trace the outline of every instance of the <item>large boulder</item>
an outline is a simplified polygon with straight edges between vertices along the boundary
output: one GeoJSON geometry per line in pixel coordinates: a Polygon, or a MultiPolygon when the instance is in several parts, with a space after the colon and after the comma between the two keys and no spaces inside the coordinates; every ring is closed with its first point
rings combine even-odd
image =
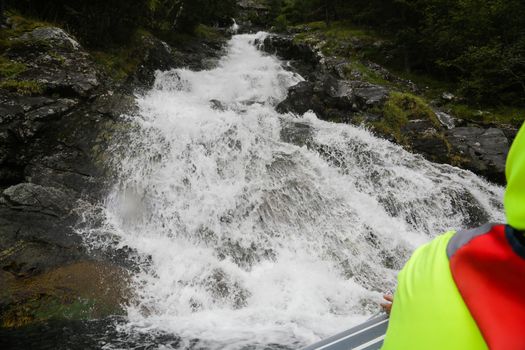
{"type": "Polygon", "coordinates": [[[320,63],[323,57],[321,53],[310,45],[303,43],[298,43],[294,41],[294,36],[288,35],[277,35],[273,34],[268,36],[262,41],[256,43],[260,49],[268,53],[277,55],[280,58],[284,60],[289,61],[291,66],[300,74],[309,80],[314,80],[320,77],[319,73],[320,63]]]}
{"type": "Polygon", "coordinates": [[[386,88],[376,85],[364,82],[340,80],[331,75],[326,75],[321,79],[312,81],[303,81],[290,88],[286,99],[277,106],[277,110],[282,113],[291,112],[291,113],[302,114],[310,110],[316,113],[320,119],[335,121],[353,122],[357,114],[361,115],[368,110],[382,106],[389,96],[389,92],[386,88]]]}
{"type": "Polygon", "coordinates": [[[11,40],[17,43],[11,46],[6,55],[10,59],[25,65],[26,69],[18,75],[15,80],[20,81],[33,82],[47,93],[56,93],[70,97],[87,97],[92,96],[100,85],[100,77],[90,57],[75,39],[60,28],[52,27],[40,27],[11,40]]]}
{"type": "Polygon", "coordinates": [[[486,129],[479,127],[471,126],[454,128],[449,130],[446,135],[448,140],[453,148],[453,153],[456,154],[459,165],[474,172],[482,175],[493,181],[504,184],[505,182],[505,164],[510,145],[509,141],[503,130],[498,128],[490,128],[486,129]]]}

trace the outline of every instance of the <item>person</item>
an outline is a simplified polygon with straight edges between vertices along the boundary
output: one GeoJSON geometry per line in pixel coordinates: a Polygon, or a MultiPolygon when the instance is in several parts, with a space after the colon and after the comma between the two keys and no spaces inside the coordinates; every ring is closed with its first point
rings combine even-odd
{"type": "Polygon", "coordinates": [[[525,350],[525,151],[525,123],[518,133],[509,152],[506,167],[507,186],[504,201],[507,224],[487,224],[475,229],[456,232],[452,231],[439,236],[429,243],[417,249],[398,275],[398,285],[393,298],[386,296],[388,303],[382,304],[390,313],[390,319],[382,350],[439,349],[453,350],[458,349],[525,350]]]}

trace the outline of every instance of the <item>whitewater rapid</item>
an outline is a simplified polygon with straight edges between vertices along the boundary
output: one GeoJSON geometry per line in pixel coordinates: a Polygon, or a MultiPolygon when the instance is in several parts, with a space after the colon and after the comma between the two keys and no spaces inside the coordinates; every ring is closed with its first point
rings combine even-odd
{"type": "Polygon", "coordinates": [[[104,204],[102,228],[88,231],[91,243],[108,244],[113,249],[126,246],[137,252],[140,268],[132,277],[134,296],[127,308],[128,332],[165,332],[179,336],[188,344],[196,341],[201,348],[220,349],[299,347],[346,329],[377,312],[382,293],[395,288],[395,275],[415,248],[443,231],[504,219],[501,206],[502,190],[471,173],[446,165],[433,164],[359,127],[321,121],[311,112],[304,115],[278,114],[274,107],[286,97],[287,88],[301,81],[301,77],[285,69],[279,60],[258,50],[254,43],[266,34],[235,35],[228,44],[227,52],[214,69],[196,72],[180,69],[157,73],[154,88],[138,98],[139,113],[125,117],[132,126],[122,142],[114,145],[116,183],[104,204]]]}

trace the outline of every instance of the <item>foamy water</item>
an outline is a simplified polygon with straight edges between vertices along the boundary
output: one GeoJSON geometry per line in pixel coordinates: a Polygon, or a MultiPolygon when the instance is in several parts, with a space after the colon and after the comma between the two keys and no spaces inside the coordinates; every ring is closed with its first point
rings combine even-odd
{"type": "Polygon", "coordinates": [[[265,33],[234,36],[229,43],[228,52],[215,69],[198,72],[181,69],[158,73],[152,90],[137,100],[141,111],[130,119],[135,126],[125,144],[115,145],[115,149],[125,149],[114,161],[118,179],[104,206],[105,223],[101,229],[90,231],[90,243],[107,242],[106,234],[117,239],[109,249],[127,245],[137,251],[142,262],[140,271],[133,276],[134,299],[127,309],[129,322],[125,329],[131,332],[163,331],[180,336],[187,344],[197,338],[201,347],[215,349],[239,349],[250,346],[302,346],[348,328],[377,312],[382,293],[395,288],[395,275],[414,249],[442,231],[476,225],[488,220],[503,220],[501,201],[503,190],[470,173],[449,166],[433,164],[357,127],[320,121],[312,112],[299,116],[277,114],[274,106],[286,96],[287,88],[303,79],[283,69],[282,62],[257,50],[253,43],[265,33]]]}

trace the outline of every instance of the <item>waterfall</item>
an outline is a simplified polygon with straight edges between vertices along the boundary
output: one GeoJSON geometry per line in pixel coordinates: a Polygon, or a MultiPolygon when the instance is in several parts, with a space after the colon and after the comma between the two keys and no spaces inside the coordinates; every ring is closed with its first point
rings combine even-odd
{"type": "Polygon", "coordinates": [[[300,76],[284,69],[281,61],[257,50],[253,42],[264,37],[264,33],[235,35],[228,44],[227,53],[214,69],[198,72],[180,69],[157,73],[154,88],[138,98],[139,114],[128,117],[132,127],[125,142],[115,145],[115,172],[117,180],[104,205],[105,222],[98,235],[91,233],[92,244],[112,242],[112,247],[131,247],[140,257],[140,268],[132,277],[134,296],[127,308],[127,331],[132,332],[166,332],[177,335],[188,344],[196,342],[203,348],[222,349],[299,347],[351,327],[376,312],[383,292],[395,289],[395,275],[416,247],[445,230],[474,226],[489,220],[504,220],[501,202],[503,190],[466,171],[446,165],[434,164],[374,135],[364,128],[321,121],[311,111],[301,116],[277,113],[274,106],[286,96],[287,88],[303,80],[300,76]]]}
{"type": "Polygon", "coordinates": [[[231,25],[230,30],[233,34],[237,34],[240,28],[240,26],[239,26],[234,18],[232,18],[232,20],[233,24],[231,25]]]}

